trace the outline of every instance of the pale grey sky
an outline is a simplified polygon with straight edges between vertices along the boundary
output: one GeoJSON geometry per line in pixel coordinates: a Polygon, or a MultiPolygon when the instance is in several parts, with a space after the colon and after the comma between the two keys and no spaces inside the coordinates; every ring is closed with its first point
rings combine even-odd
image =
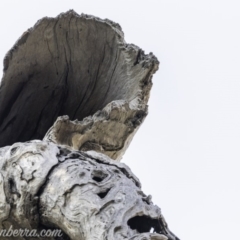
{"type": "Polygon", "coordinates": [[[239,150],[240,140],[240,35],[239,31],[240,15],[240,5],[239,1],[204,0],[200,1],[143,0],[133,1],[87,0],[83,1],[29,0],[1,0],[0,15],[1,42],[0,47],[0,55],[1,59],[25,30],[34,25],[37,20],[45,16],[53,17],[64,11],[72,9],[79,13],[85,13],[113,20],[121,25],[125,34],[126,41],[137,45],[147,52],[153,52],[161,62],[159,71],[153,78],[154,83],[149,104],[149,115],[131,144],[123,160],[141,180],[145,193],[152,195],[155,203],[160,206],[171,230],[183,240],[197,240],[214,239],[218,240],[233,239],[238,239],[240,224],[240,196],[239,192],[240,178],[239,150]]]}

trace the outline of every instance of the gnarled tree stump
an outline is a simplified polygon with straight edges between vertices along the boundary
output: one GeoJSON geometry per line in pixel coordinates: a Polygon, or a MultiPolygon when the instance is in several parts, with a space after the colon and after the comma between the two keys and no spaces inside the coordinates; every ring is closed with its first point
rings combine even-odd
{"type": "MultiPolygon", "coordinates": [[[[4,61],[4,74],[0,89],[0,229],[8,229],[12,226],[15,229],[23,228],[36,230],[58,228],[64,233],[61,239],[102,240],[143,239],[178,240],[168,228],[159,208],[152,203],[151,198],[143,193],[139,181],[125,164],[118,163],[147,114],[147,104],[152,83],[152,76],[158,68],[159,62],[153,54],[145,55],[141,49],[134,45],[125,43],[122,30],[118,24],[87,15],[78,15],[73,10],[53,18],[44,18],[22,36],[7,54],[4,61]]],[[[23,236],[17,239],[27,239],[23,236]]]]}

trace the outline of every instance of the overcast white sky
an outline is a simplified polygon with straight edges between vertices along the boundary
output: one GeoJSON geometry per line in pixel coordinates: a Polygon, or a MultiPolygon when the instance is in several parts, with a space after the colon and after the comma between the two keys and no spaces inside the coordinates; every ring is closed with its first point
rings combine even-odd
{"type": "Polygon", "coordinates": [[[149,104],[149,115],[134,139],[123,160],[141,180],[145,193],[152,195],[155,203],[160,206],[171,230],[182,240],[197,240],[214,239],[218,240],[239,239],[240,221],[240,196],[239,192],[240,180],[240,147],[240,34],[239,30],[240,18],[240,1],[203,0],[199,1],[183,0],[174,1],[168,0],[127,0],[116,1],[104,0],[93,1],[89,0],[68,1],[44,0],[0,0],[0,29],[1,33],[0,60],[25,30],[34,25],[37,20],[45,16],[55,17],[61,12],[73,9],[77,12],[90,14],[103,18],[108,18],[120,24],[125,34],[126,41],[137,45],[147,52],[153,52],[161,62],[159,71],[153,78],[154,83],[149,104]]]}

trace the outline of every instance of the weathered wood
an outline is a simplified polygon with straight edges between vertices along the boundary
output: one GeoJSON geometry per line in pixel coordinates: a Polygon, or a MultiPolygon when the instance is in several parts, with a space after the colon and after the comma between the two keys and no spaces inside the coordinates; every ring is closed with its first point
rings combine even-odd
{"type": "MultiPolygon", "coordinates": [[[[90,149],[95,145],[95,150],[101,149],[113,158],[120,158],[136,130],[143,120],[147,113],[147,102],[152,84],[151,79],[153,74],[158,68],[158,62],[155,56],[151,54],[147,55],[135,45],[125,43],[122,30],[119,25],[108,20],[104,20],[88,15],[78,15],[73,10],[53,18],[43,18],[31,29],[24,33],[14,46],[7,54],[4,61],[4,74],[0,88],[0,147],[34,139],[42,139],[48,130],[59,116],[68,115],[70,120],[76,120],[81,121],[86,117],[90,118],[92,132],[85,136],[84,142],[81,135],[84,127],[86,131],[86,120],[79,126],[71,129],[71,136],[64,138],[60,135],[70,130],[64,129],[59,133],[51,129],[49,138],[60,144],[69,145],[75,149],[90,149]],[[104,140],[94,129],[98,127],[100,121],[108,121],[112,124],[101,124],[101,131],[106,132],[104,140]],[[109,107],[100,113],[98,117],[95,113],[108,105],[115,106],[111,113],[109,107]],[[102,115],[108,112],[106,118],[102,115]],[[121,108],[117,109],[118,104],[121,108]]],[[[55,126],[64,125],[59,118],[55,126]]]]}
{"type": "MultiPolygon", "coordinates": [[[[0,203],[1,209],[0,228],[7,228],[11,225],[15,228],[39,229],[44,228],[57,228],[63,230],[65,234],[65,239],[77,240],[81,239],[88,240],[120,240],[127,239],[178,240],[169,230],[159,207],[153,204],[150,196],[146,196],[142,191],[139,181],[125,164],[114,161],[105,155],[92,151],[86,152],[72,151],[52,143],[41,141],[33,141],[26,143],[16,143],[11,147],[2,149],[0,153],[0,186],[1,192],[0,203]]],[[[15,238],[7,238],[10,240],[15,238]]]]}
{"type": "MultiPolygon", "coordinates": [[[[4,63],[4,74],[0,89],[0,230],[6,230],[10,228],[36,230],[58,228],[65,234],[60,238],[48,238],[46,239],[70,240],[179,240],[168,228],[159,208],[152,203],[151,196],[147,196],[142,192],[140,182],[126,165],[113,160],[120,160],[137,130],[147,115],[147,104],[152,83],[151,79],[158,66],[159,62],[153,54],[146,55],[137,46],[126,44],[120,26],[113,22],[86,15],[78,15],[73,10],[53,18],[44,18],[22,36],[6,56],[4,63]]],[[[17,238],[10,237],[0,238],[2,240],[11,240],[17,238]]],[[[19,240],[32,239],[36,238],[18,237],[19,240]]],[[[47,238],[37,237],[42,240],[47,238]]]]}

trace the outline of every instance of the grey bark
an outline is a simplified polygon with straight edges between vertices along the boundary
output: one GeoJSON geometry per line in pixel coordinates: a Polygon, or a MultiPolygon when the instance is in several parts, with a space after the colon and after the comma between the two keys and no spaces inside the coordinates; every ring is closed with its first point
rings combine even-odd
{"type": "MultiPolygon", "coordinates": [[[[4,61],[4,74],[0,88],[0,230],[6,230],[13,226],[15,230],[20,228],[33,229],[60,229],[64,234],[62,238],[49,238],[47,239],[116,240],[128,239],[137,240],[174,240],[178,239],[169,229],[159,208],[152,203],[151,196],[147,196],[142,192],[140,182],[126,165],[118,162],[121,158],[147,114],[147,104],[152,83],[152,75],[158,68],[159,62],[153,54],[145,55],[143,51],[134,45],[125,43],[122,30],[118,24],[87,15],[78,15],[73,10],[53,18],[44,18],[22,36],[8,53],[4,61]]],[[[27,238],[17,237],[22,240],[27,238]]]]}

